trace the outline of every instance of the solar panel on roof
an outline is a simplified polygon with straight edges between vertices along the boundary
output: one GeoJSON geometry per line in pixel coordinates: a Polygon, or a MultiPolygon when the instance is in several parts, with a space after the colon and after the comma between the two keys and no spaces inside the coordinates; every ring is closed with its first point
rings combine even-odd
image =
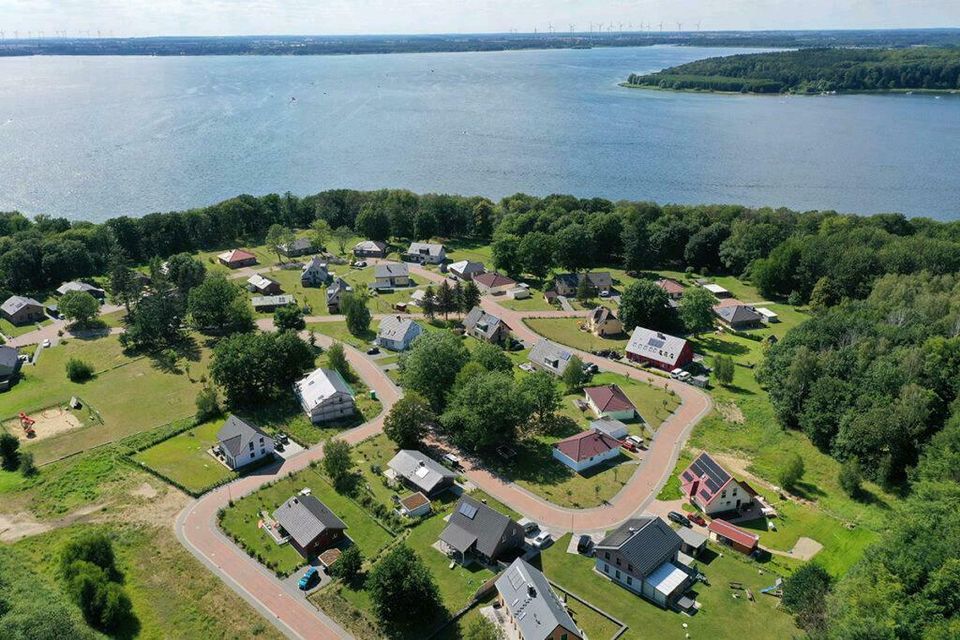
{"type": "Polygon", "coordinates": [[[472,520],[476,515],[478,511],[477,507],[467,503],[462,503],[459,509],[459,512],[466,517],[472,520]]]}
{"type": "Polygon", "coordinates": [[[665,341],[658,339],[650,339],[649,344],[655,348],[661,348],[665,343],[665,341]]]}
{"type": "Polygon", "coordinates": [[[523,585],[525,581],[521,573],[520,572],[519,568],[515,568],[513,571],[508,574],[508,579],[511,585],[515,591],[520,589],[519,588],[523,585]]]}
{"type": "Polygon", "coordinates": [[[429,472],[429,470],[427,467],[423,466],[424,467],[420,467],[416,470],[415,475],[420,478],[424,478],[429,472]]]}

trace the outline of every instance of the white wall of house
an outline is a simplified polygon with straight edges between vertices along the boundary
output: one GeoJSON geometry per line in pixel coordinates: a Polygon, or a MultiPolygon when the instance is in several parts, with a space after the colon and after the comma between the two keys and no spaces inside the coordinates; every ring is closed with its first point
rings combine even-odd
{"type": "Polygon", "coordinates": [[[629,420],[634,418],[636,412],[633,410],[614,411],[602,412],[599,409],[589,396],[587,396],[586,401],[594,415],[599,418],[606,417],[618,420],[629,420]]]}
{"type": "Polygon", "coordinates": [[[707,515],[732,511],[743,505],[748,504],[752,501],[751,495],[745,491],[741,485],[735,480],[731,480],[714,499],[710,504],[703,504],[696,495],[693,499],[707,515]]]}
{"type": "Polygon", "coordinates": [[[274,444],[272,439],[268,437],[264,437],[260,443],[261,438],[256,439],[253,450],[248,448],[234,458],[224,448],[225,460],[232,469],[238,469],[254,462],[257,462],[267,457],[272,457],[274,450],[274,444]]]}
{"type": "Polygon", "coordinates": [[[578,472],[585,470],[611,459],[619,455],[619,448],[612,449],[602,454],[585,459],[578,462],[569,457],[557,448],[553,448],[552,453],[554,458],[574,470],[578,472]]]}
{"type": "Polygon", "coordinates": [[[354,399],[347,394],[336,394],[319,405],[306,411],[312,423],[317,424],[337,420],[354,415],[356,409],[354,399]]]}

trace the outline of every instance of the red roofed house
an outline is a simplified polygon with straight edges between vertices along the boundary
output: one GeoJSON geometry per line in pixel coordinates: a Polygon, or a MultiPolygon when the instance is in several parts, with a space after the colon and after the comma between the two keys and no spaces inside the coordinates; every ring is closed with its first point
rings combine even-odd
{"type": "Polygon", "coordinates": [[[756,492],[745,482],[736,480],[706,453],[702,453],[680,474],[679,478],[683,495],[710,517],[722,513],[738,512],[753,503],[756,492]]]}
{"type": "Polygon", "coordinates": [[[241,249],[235,249],[221,253],[217,256],[220,263],[232,269],[235,269],[250,266],[257,264],[257,259],[255,255],[241,249]]]}
{"type": "Polygon", "coordinates": [[[684,286],[675,280],[667,278],[656,280],[655,284],[662,288],[667,294],[669,298],[676,300],[682,298],[684,291],[684,286]]]}
{"type": "Polygon", "coordinates": [[[620,420],[630,420],[636,416],[636,408],[618,385],[612,384],[595,387],[588,387],[584,388],[586,402],[597,418],[605,417],[620,420]]]}
{"type": "Polygon", "coordinates": [[[590,430],[570,437],[553,444],[553,457],[579,473],[585,470],[617,457],[620,452],[620,442],[606,434],[595,430],[590,430]]]}
{"type": "Polygon", "coordinates": [[[666,371],[671,371],[676,368],[684,366],[693,360],[693,348],[686,340],[641,327],[636,327],[626,348],[625,352],[628,359],[635,362],[651,365],[666,371]]]}
{"type": "Polygon", "coordinates": [[[517,286],[516,281],[506,276],[496,272],[489,272],[481,274],[475,275],[473,281],[482,294],[496,295],[503,294],[517,286]]]}
{"type": "Polygon", "coordinates": [[[708,528],[711,539],[720,544],[728,546],[742,553],[747,554],[753,553],[758,548],[759,542],[759,536],[741,529],[726,521],[721,519],[714,519],[709,523],[708,528]]]}

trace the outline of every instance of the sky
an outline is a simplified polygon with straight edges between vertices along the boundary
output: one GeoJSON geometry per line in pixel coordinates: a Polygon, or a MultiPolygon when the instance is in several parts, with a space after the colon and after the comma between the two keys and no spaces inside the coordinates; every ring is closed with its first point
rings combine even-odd
{"type": "Polygon", "coordinates": [[[960,27],[960,0],[0,0],[0,27],[9,39],[15,32],[51,35],[65,31],[73,37],[79,32],[117,36],[190,35],[467,33],[547,30],[552,26],[557,31],[587,31],[591,24],[623,24],[623,28],[637,30],[641,24],[674,31],[680,21],[684,30],[716,30],[942,27],[960,27]]]}

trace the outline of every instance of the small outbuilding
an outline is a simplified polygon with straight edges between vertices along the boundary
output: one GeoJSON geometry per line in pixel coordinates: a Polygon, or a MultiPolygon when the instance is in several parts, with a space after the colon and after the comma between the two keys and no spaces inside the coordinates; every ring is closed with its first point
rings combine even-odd
{"type": "Polygon", "coordinates": [[[610,437],[620,441],[626,438],[629,433],[627,425],[616,419],[605,417],[590,422],[590,428],[597,431],[604,433],[610,437]]]}
{"type": "Polygon", "coordinates": [[[247,288],[252,292],[258,293],[263,296],[271,296],[280,294],[282,290],[279,283],[261,274],[253,274],[247,281],[247,288]]]}
{"type": "Polygon", "coordinates": [[[755,534],[748,532],[722,519],[713,519],[708,526],[708,530],[712,539],[719,544],[730,547],[744,554],[750,554],[757,550],[759,546],[759,536],[755,534]]]}
{"type": "Polygon", "coordinates": [[[399,500],[398,512],[402,515],[409,518],[417,518],[425,516],[431,512],[431,504],[429,498],[420,492],[415,492],[399,500]]]}
{"type": "Polygon", "coordinates": [[[689,556],[696,558],[706,548],[707,542],[707,537],[691,528],[681,527],[676,531],[681,540],[680,551],[689,556]]]}
{"type": "Polygon", "coordinates": [[[279,295],[263,296],[254,296],[251,301],[255,311],[266,313],[270,313],[281,307],[288,306],[297,304],[294,295],[284,294],[279,295]]]}

